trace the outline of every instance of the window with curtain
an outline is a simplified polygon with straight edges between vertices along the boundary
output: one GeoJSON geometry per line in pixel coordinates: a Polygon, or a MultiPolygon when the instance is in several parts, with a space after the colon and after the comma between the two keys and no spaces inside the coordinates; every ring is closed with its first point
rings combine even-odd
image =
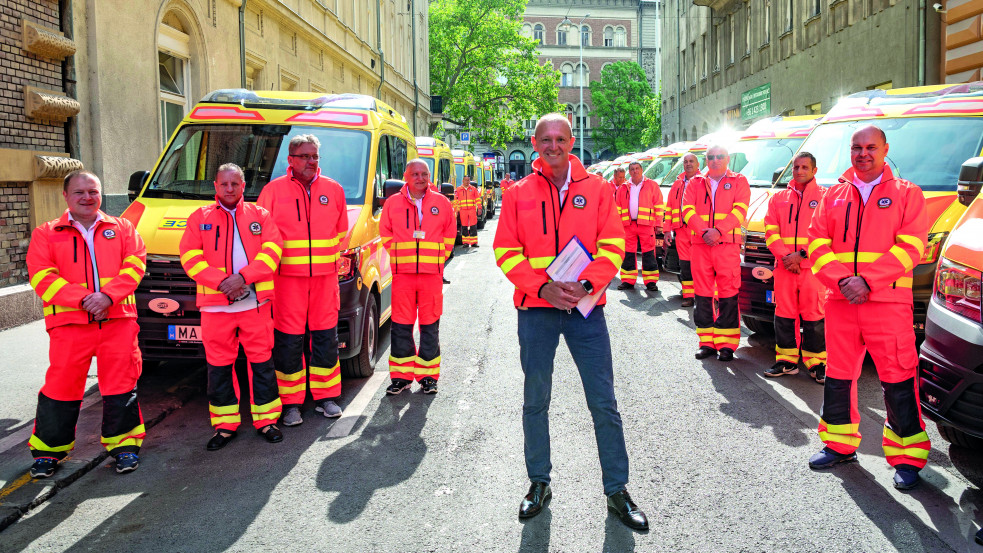
{"type": "Polygon", "coordinates": [[[567,37],[568,33],[564,25],[557,26],[557,45],[563,46],[567,45],[567,37]]]}
{"type": "Polygon", "coordinates": [[[581,27],[581,45],[586,47],[591,45],[591,31],[589,26],[585,25],[581,27]]]}
{"type": "Polygon", "coordinates": [[[615,30],[614,34],[615,44],[616,47],[626,47],[626,32],[624,27],[619,26],[615,30]]]}
{"type": "Polygon", "coordinates": [[[573,75],[574,69],[572,64],[568,63],[562,64],[560,69],[561,73],[561,77],[560,86],[567,87],[574,86],[574,79],[573,75]]]}
{"type": "Polygon", "coordinates": [[[614,46],[614,31],[613,27],[605,26],[603,33],[603,45],[606,47],[610,47],[614,46]]]}
{"type": "Polygon", "coordinates": [[[541,44],[545,44],[544,40],[545,28],[542,24],[536,24],[533,29],[533,38],[541,43],[541,44]]]}

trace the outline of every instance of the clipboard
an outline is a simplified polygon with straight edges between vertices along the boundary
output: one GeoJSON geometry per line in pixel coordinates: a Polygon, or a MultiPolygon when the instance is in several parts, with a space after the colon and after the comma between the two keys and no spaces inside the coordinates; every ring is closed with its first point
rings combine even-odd
{"type": "MultiPolygon", "coordinates": [[[[574,235],[562,249],[546,269],[546,273],[553,281],[562,282],[574,282],[579,281],[581,273],[594,259],[582,242],[574,235]]],[[[576,307],[584,317],[588,317],[599,301],[604,292],[603,288],[581,298],[576,307]]]]}

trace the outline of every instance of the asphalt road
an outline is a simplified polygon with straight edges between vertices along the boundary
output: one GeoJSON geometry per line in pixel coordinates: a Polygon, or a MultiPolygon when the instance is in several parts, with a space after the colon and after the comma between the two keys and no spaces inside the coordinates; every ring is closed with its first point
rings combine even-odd
{"type": "MultiPolygon", "coordinates": [[[[203,450],[210,433],[200,370],[165,365],[141,382],[147,412],[159,413],[163,420],[148,432],[138,472],[118,477],[105,460],[73,481],[43,488],[22,478],[31,462],[23,441],[2,451],[2,440],[31,425],[37,388],[42,380],[47,337],[38,324],[0,333],[0,346],[10,353],[0,370],[0,508],[9,507],[14,497],[48,498],[0,533],[0,551],[134,551],[527,552],[784,551],[983,551],[971,539],[982,519],[983,455],[948,446],[929,424],[933,447],[922,487],[906,494],[895,490],[879,444],[884,408],[874,370],[868,367],[861,381],[861,462],[824,472],[811,472],[805,461],[822,446],[815,432],[823,389],[804,374],[771,380],[760,375],[773,361],[773,344],[763,337],[744,335],[735,362],[697,361],[691,310],[679,308],[679,286],[672,275],[660,283],[660,293],[610,291],[605,311],[614,349],[617,392],[631,460],[630,493],[650,517],[652,531],[636,534],[606,513],[591,422],[571,357],[562,342],[556,360],[551,420],[554,500],[542,514],[522,524],[515,515],[527,485],[522,454],[521,383],[512,288],[495,265],[491,244],[497,220],[478,233],[481,249],[459,252],[449,266],[441,331],[443,369],[438,396],[425,396],[417,391],[387,398],[385,351],[374,378],[345,382],[342,402],[346,417],[335,423],[306,410],[304,425],[285,429],[285,442],[269,445],[244,425],[234,443],[217,453],[203,450]]],[[[84,409],[78,443],[97,443],[99,404],[84,409]]]]}

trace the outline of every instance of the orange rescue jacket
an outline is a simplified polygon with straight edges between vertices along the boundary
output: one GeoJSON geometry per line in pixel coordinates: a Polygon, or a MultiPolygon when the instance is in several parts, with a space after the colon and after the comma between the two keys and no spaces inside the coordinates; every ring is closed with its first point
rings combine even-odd
{"type": "MultiPolygon", "coordinates": [[[[661,227],[663,223],[664,208],[662,194],[657,184],[651,179],[643,178],[638,200],[637,225],[651,227],[661,227]]],[[[615,201],[618,213],[624,226],[629,226],[631,221],[630,212],[630,193],[631,181],[628,180],[618,188],[615,194],[615,201]]]]}
{"type": "Polygon", "coordinates": [[[347,233],[348,221],[344,189],[336,181],[320,175],[320,170],[315,177],[309,196],[304,185],[293,176],[292,170],[288,168],[287,174],[271,181],[263,189],[256,203],[270,212],[274,222],[283,239],[283,251],[278,270],[280,274],[288,276],[318,276],[336,274],[340,247],[347,233]]]}
{"type": "Polygon", "coordinates": [[[741,227],[745,220],[750,198],[749,184],[743,175],[727,170],[719,182],[715,193],[713,195],[709,178],[705,175],[698,175],[691,178],[683,198],[682,217],[684,222],[693,232],[694,239],[699,239],[707,229],[716,228],[721,234],[721,242],[741,244],[742,240],[741,227]]]}
{"type": "MultiPolygon", "coordinates": [[[[230,305],[229,299],[217,289],[224,279],[233,274],[233,251],[232,216],[217,203],[200,208],[190,215],[180,243],[180,260],[185,271],[197,284],[196,305],[200,307],[212,305],[230,305]]],[[[240,200],[236,208],[235,222],[248,262],[239,272],[247,285],[254,285],[258,302],[272,300],[274,296],[273,276],[279,263],[282,251],[282,238],[269,212],[261,207],[240,200]]]]}
{"type": "Polygon", "coordinates": [[[685,223],[682,218],[682,203],[684,194],[689,180],[685,178],[685,173],[681,173],[672,185],[666,199],[665,217],[666,223],[673,231],[684,227],[685,223]]]}
{"type": "MultiPolygon", "coordinates": [[[[775,257],[775,267],[783,266],[782,260],[786,255],[803,250],[808,250],[809,244],[808,231],[820,202],[826,191],[812,179],[806,186],[802,194],[798,192],[795,181],[790,181],[787,188],[776,193],[770,198],[764,220],[766,245],[775,257]]],[[[812,265],[812,259],[806,258],[799,263],[802,269],[809,269],[812,265]]]]}
{"type": "Polygon", "coordinates": [[[813,262],[812,271],[828,289],[827,299],[845,299],[839,289],[839,281],[854,275],[863,277],[871,291],[869,301],[912,303],[912,270],[921,258],[926,247],[929,224],[926,212],[924,195],[919,187],[908,181],[894,177],[890,168],[885,165],[881,182],[874,186],[867,202],[863,202],[860,191],[853,185],[854,168],[848,169],[834,186],[827,190],[820,202],[809,229],[810,244],[808,250],[809,257],[813,262]]]}
{"type": "Polygon", "coordinates": [[[408,186],[404,185],[399,193],[388,198],[384,204],[380,220],[380,234],[382,243],[389,255],[393,274],[417,273],[422,274],[443,274],[444,264],[452,252],[456,237],[456,226],[451,203],[444,195],[427,190],[422,200],[422,219],[415,203],[409,196],[408,186]]]}
{"type": "MultiPolygon", "coordinates": [[[[94,321],[90,314],[81,307],[82,300],[95,291],[93,266],[85,239],[69,220],[67,209],[60,218],[43,224],[34,229],[27,254],[27,264],[31,285],[42,299],[46,329],[68,324],[86,324],[94,321]]],[[[97,222],[93,240],[100,290],[113,301],[106,318],[136,318],[137,314],[134,293],[146,270],[146,252],[143,240],[129,221],[100,212],[103,218],[97,222]]]]}
{"type": "Polygon", "coordinates": [[[458,187],[455,191],[454,209],[461,214],[461,226],[471,226],[476,225],[478,221],[477,210],[480,203],[480,196],[476,187],[470,185],[458,187]]]}
{"type": "MultiPolygon", "coordinates": [[[[599,176],[587,173],[577,157],[570,154],[570,183],[562,205],[556,187],[543,175],[540,158],[532,162],[533,173],[519,181],[504,199],[494,243],[495,255],[499,266],[516,288],[513,296],[515,307],[554,307],[539,296],[540,289],[550,281],[545,271],[558,253],[575,235],[594,258],[578,278],[589,280],[595,293],[604,290],[617,273],[624,258],[625,234],[614,205],[614,199],[599,176]]],[[[602,296],[598,305],[604,304],[606,298],[602,296]]]]}

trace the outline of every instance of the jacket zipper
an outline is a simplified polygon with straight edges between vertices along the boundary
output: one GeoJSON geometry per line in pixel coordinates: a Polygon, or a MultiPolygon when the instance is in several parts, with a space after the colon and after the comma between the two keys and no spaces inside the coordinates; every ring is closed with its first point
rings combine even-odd
{"type": "Polygon", "coordinates": [[[859,275],[858,268],[858,261],[859,243],[861,231],[863,215],[865,211],[865,204],[862,204],[857,213],[857,227],[855,232],[854,263],[854,271],[855,275],[859,275]]]}
{"type": "Polygon", "coordinates": [[[852,206],[852,202],[848,202],[846,211],[844,219],[845,223],[842,242],[846,243],[848,230],[849,229],[850,215],[852,206]]]}
{"type": "Polygon", "coordinates": [[[542,224],[543,232],[544,236],[547,232],[546,223],[546,209],[545,201],[543,201],[542,203],[541,201],[542,213],[542,224]]]}
{"type": "MultiPolygon", "coordinates": [[[[798,237],[798,230],[799,222],[801,211],[801,207],[804,202],[804,191],[802,195],[799,199],[798,205],[796,210],[795,219],[795,232],[793,242],[795,250],[797,251],[799,250],[797,241],[798,237]]],[[[790,219],[791,217],[791,207],[790,209],[790,219]]]]}
{"type": "Polygon", "coordinates": [[[215,243],[214,247],[215,251],[218,251],[218,243],[220,236],[220,225],[216,225],[215,243]]]}

